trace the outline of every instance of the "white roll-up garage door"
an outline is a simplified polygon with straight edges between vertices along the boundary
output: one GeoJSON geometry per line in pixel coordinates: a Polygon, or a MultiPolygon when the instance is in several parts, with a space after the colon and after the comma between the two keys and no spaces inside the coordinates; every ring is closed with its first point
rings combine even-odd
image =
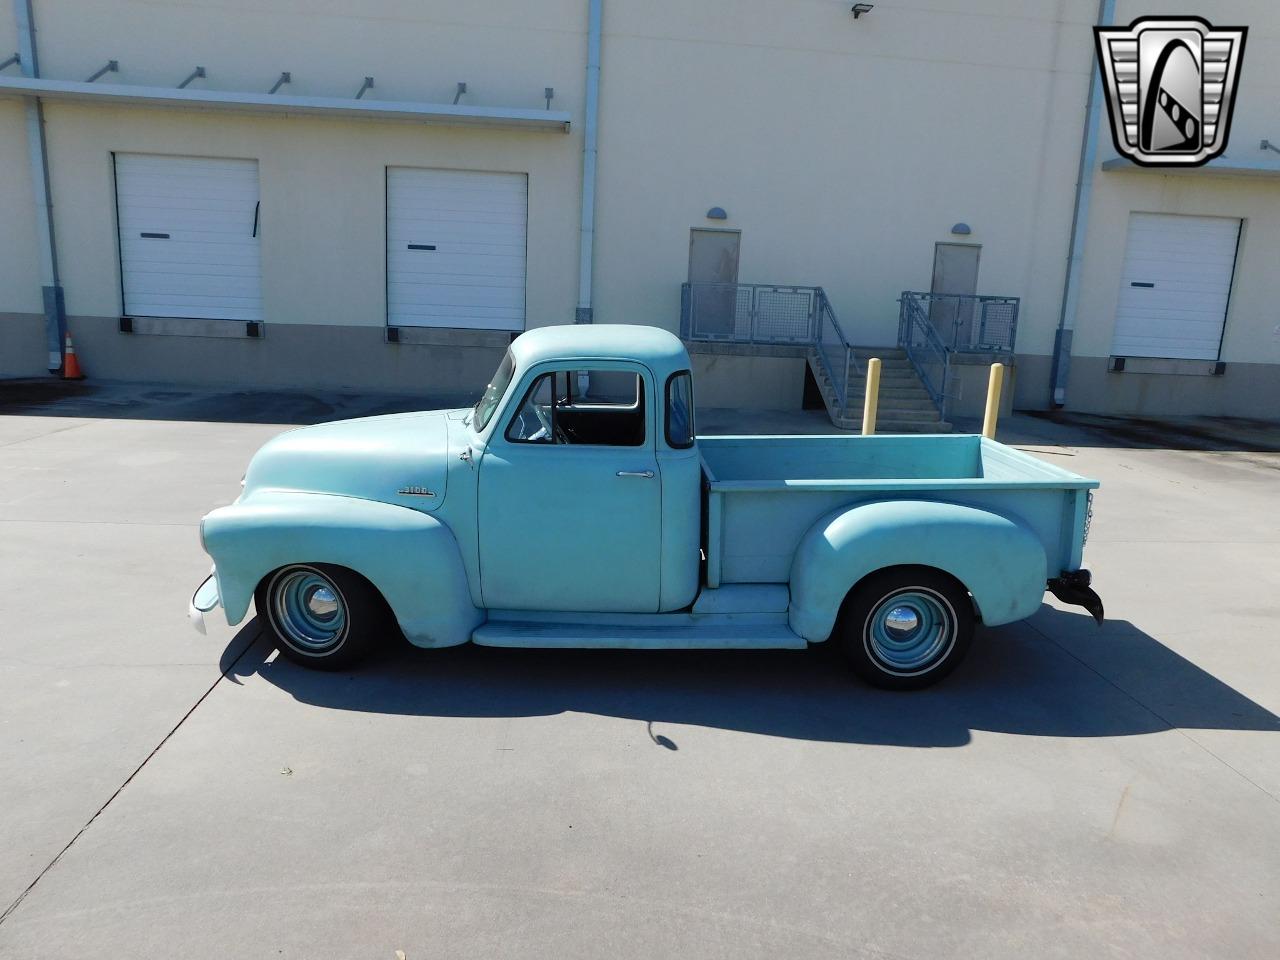
{"type": "Polygon", "coordinates": [[[115,165],[122,282],[125,315],[242,320],[262,320],[258,168],[257,161],[116,154],[115,165]]]}
{"type": "Polygon", "coordinates": [[[387,269],[388,323],[393,326],[432,326],[479,329],[524,330],[525,322],[527,175],[517,174],[403,168],[387,169],[387,269]]]}
{"type": "Polygon", "coordinates": [[[1126,252],[1111,353],[1116,356],[1209,360],[1218,359],[1242,221],[1230,218],[1134,213],[1130,217],[1126,252]]]}

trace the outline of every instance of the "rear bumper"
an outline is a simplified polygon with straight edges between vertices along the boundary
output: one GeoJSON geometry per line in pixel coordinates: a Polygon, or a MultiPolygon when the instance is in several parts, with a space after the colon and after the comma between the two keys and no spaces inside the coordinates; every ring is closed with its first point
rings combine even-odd
{"type": "Polygon", "coordinates": [[[196,631],[203,635],[207,633],[205,614],[221,605],[215,567],[197,589],[189,602],[188,617],[191,624],[196,631]]]}
{"type": "Polygon", "coordinates": [[[1091,614],[1100,627],[1104,619],[1104,605],[1098,594],[1091,587],[1091,573],[1086,568],[1070,572],[1064,571],[1057,577],[1049,579],[1046,584],[1047,590],[1064,603],[1082,606],[1091,614]]]}

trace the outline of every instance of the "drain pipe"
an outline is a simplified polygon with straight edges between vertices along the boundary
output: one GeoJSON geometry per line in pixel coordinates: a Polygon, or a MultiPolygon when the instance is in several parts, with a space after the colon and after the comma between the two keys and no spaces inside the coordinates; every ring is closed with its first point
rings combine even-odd
{"type": "MultiPolygon", "coordinates": [[[[58,373],[62,366],[66,327],[64,296],[59,277],[42,102],[38,97],[25,97],[26,122],[31,174],[35,198],[43,303],[48,351],[48,368],[51,373],[58,373]]],[[[34,78],[39,76],[38,60],[31,0],[13,0],[17,28],[21,69],[24,76],[34,78]]]]}
{"type": "Polygon", "coordinates": [[[588,49],[586,79],[584,135],[581,194],[582,198],[580,236],[579,294],[574,323],[588,324],[593,322],[592,290],[593,277],[594,225],[597,149],[597,131],[600,67],[602,0],[588,0],[588,49]]]}
{"type": "MultiPolygon", "coordinates": [[[[1091,76],[1091,83],[1086,110],[1085,128],[1082,140],[1074,208],[1070,237],[1070,250],[1059,321],[1055,337],[1051,371],[1051,405],[1057,409],[1065,405],[1073,337],[1080,296],[1080,282],[1099,139],[1099,119],[1102,104],[1101,71],[1094,61],[1091,76]]],[[[1114,18],[1115,0],[1100,0],[1097,23],[1101,26],[1110,25],[1114,18]]]]}

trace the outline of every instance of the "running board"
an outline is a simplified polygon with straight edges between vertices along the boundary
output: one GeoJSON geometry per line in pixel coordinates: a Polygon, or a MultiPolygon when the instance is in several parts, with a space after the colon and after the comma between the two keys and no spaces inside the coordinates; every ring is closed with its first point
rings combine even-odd
{"type": "MultiPolygon", "coordinates": [[[[694,615],[678,613],[643,617],[646,622],[621,622],[602,618],[594,622],[583,622],[576,617],[571,623],[542,619],[491,619],[473,631],[472,640],[479,645],[502,647],[556,648],[674,649],[801,649],[807,646],[806,641],[793,633],[784,618],[734,615],[694,615]]],[[[632,619],[619,614],[621,619],[632,619]]]]}

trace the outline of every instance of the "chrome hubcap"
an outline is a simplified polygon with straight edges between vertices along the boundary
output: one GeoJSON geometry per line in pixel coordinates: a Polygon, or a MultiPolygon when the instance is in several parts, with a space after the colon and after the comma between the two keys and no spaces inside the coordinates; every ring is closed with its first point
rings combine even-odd
{"type": "Polygon", "coordinates": [[[340,591],[326,578],[316,571],[308,568],[296,568],[280,573],[273,583],[270,592],[273,620],[281,635],[292,645],[308,653],[322,653],[338,645],[345,635],[347,619],[345,605],[340,591]]]}
{"type": "Polygon", "coordinates": [[[318,586],[308,592],[306,599],[307,608],[312,617],[321,620],[329,620],[337,614],[339,609],[339,604],[335,593],[326,586],[318,586]]]}
{"type": "Polygon", "coordinates": [[[954,643],[957,628],[954,611],[944,598],[930,590],[920,589],[899,591],[883,599],[872,611],[868,619],[864,636],[869,655],[887,672],[908,675],[922,672],[942,658],[954,643]]]}
{"type": "Polygon", "coordinates": [[[896,640],[904,640],[916,632],[920,623],[920,617],[912,608],[905,606],[897,606],[887,612],[884,621],[888,635],[896,640]]]}

